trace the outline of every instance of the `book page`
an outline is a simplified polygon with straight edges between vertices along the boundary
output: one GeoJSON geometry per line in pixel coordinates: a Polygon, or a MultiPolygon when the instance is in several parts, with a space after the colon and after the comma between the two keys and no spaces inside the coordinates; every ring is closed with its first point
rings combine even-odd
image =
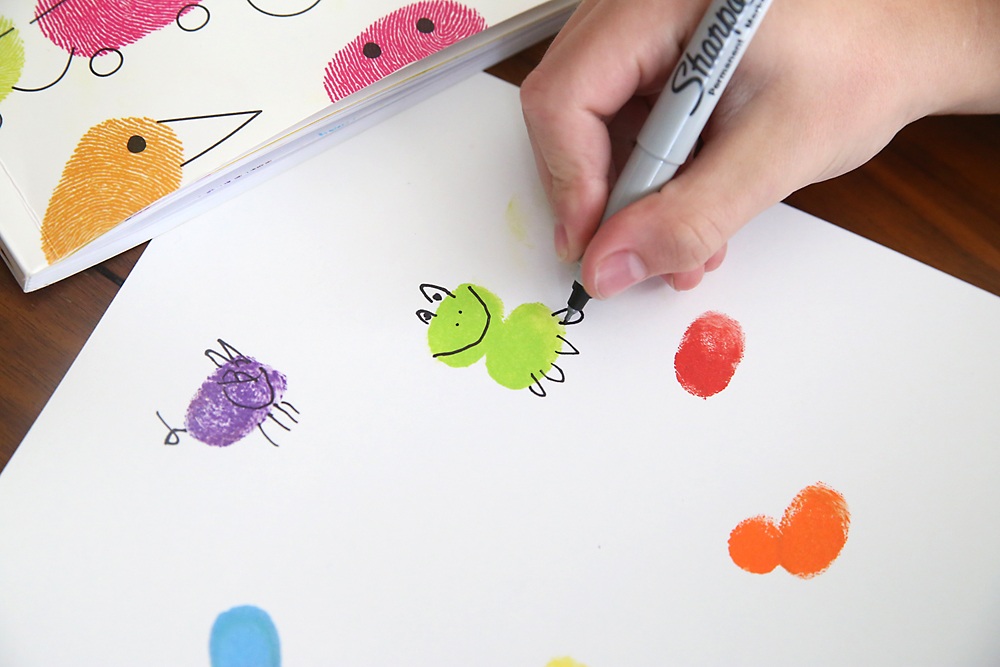
{"type": "Polygon", "coordinates": [[[654,279],[610,301],[589,303],[582,323],[560,323],[575,270],[554,258],[551,222],[521,118],[517,89],[485,75],[475,77],[274,178],[153,241],[0,479],[0,664],[229,665],[242,654],[262,665],[508,665],[613,667],[626,665],[983,664],[1000,657],[999,447],[1000,305],[996,297],[786,206],[768,210],[732,239],[726,263],[693,292],[676,293],[654,279]]]}
{"type": "Polygon", "coordinates": [[[141,210],[230,163],[281,132],[393,72],[542,3],[529,0],[480,0],[469,5],[453,0],[428,0],[408,4],[397,0],[243,0],[227,2],[176,0],[13,0],[0,10],[0,164],[21,194],[34,221],[37,245],[49,264],[57,262],[141,210]]]}

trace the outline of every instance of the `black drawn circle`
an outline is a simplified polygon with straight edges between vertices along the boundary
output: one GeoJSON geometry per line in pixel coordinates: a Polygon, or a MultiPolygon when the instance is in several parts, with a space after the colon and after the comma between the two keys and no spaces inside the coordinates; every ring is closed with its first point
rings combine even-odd
{"type": "Polygon", "coordinates": [[[124,59],[122,54],[118,49],[112,48],[102,48],[95,52],[91,58],[89,64],[91,72],[96,76],[101,77],[107,77],[113,75],[122,67],[124,59]],[[94,67],[95,59],[105,54],[114,52],[118,57],[118,64],[111,71],[104,73],[98,72],[94,67]]]}
{"type": "Polygon", "coordinates": [[[416,24],[417,30],[422,33],[427,34],[432,33],[435,29],[435,25],[431,19],[425,18],[420,18],[416,24]]]}
{"type": "Polygon", "coordinates": [[[364,45],[363,50],[364,56],[370,59],[375,59],[381,56],[382,52],[381,48],[377,43],[369,42],[364,45]]]}
{"type": "Polygon", "coordinates": [[[204,27],[210,21],[210,12],[208,8],[196,3],[184,5],[179,11],[176,16],[175,21],[179,28],[184,31],[191,32],[197,31],[204,27]],[[181,18],[190,8],[196,8],[204,11],[204,18],[203,22],[195,27],[186,27],[181,22],[181,18]]]}
{"type": "Polygon", "coordinates": [[[127,142],[127,147],[130,152],[136,154],[143,152],[147,146],[145,139],[141,136],[137,135],[133,135],[127,142]]]}

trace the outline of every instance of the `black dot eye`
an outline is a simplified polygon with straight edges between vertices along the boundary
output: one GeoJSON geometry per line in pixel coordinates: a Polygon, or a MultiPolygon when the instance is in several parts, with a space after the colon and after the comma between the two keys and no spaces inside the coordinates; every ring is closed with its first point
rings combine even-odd
{"type": "Polygon", "coordinates": [[[429,324],[432,318],[436,316],[435,314],[427,310],[417,310],[417,315],[420,320],[425,324],[429,324]]]}
{"type": "Polygon", "coordinates": [[[363,55],[370,59],[375,59],[381,56],[382,50],[379,45],[373,42],[369,42],[364,45],[363,50],[363,55]]]}
{"type": "Polygon", "coordinates": [[[426,18],[420,18],[416,24],[417,30],[422,33],[427,34],[434,32],[435,28],[435,24],[430,19],[426,18]]]}
{"type": "Polygon", "coordinates": [[[133,135],[127,142],[127,148],[131,153],[136,154],[143,152],[147,146],[145,139],[141,136],[137,135],[133,135]]]}
{"type": "Polygon", "coordinates": [[[463,311],[459,310],[458,313],[460,315],[461,315],[463,311]]]}

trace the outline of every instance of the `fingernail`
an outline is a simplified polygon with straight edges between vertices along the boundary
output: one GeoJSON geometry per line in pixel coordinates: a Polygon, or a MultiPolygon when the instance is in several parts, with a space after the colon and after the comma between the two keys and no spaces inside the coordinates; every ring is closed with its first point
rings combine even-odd
{"type": "Polygon", "coordinates": [[[646,267],[638,255],[631,251],[626,250],[615,253],[604,260],[598,267],[595,281],[599,299],[608,298],[617,294],[647,277],[646,267]]]}
{"type": "Polygon", "coordinates": [[[666,274],[662,276],[664,280],[670,288],[676,290],[674,283],[674,279],[673,274],[666,274]]]}
{"type": "Polygon", "coordinates": [[[564,225],[556,222],[554,233],[555,248],[557,255],[561,261],[565,262],[567,257],[568,247],[568,239],[566,230],[564,225]]]}

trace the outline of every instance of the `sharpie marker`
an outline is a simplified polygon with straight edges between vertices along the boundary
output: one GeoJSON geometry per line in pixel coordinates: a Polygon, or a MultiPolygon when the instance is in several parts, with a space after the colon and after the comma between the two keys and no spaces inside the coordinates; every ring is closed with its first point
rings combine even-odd
{"type": "MultiPolygon", "coordinates": [[[[713,0],[681,57],[637,138],[637,144],[611,192],[601,223],[622,209],[661,188],[687,159],[760,23],[773,0],[713,0]]],[[[564,321],[571,322],[591,298],[578,279],[574,282],[564,321]]]]}

